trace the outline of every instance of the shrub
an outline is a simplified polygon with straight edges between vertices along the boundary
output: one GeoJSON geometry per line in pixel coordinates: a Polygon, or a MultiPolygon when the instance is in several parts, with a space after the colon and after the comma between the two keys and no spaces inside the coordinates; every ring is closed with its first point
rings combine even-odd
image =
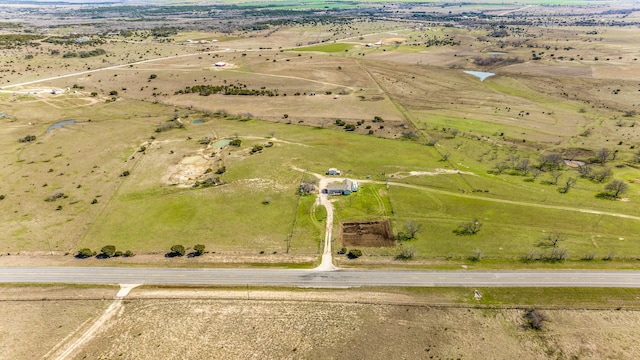
{"type": "Polygon", "coordinates": [[[101,257],[108,258],[110,258],[114,256],[116,252],[116,250],[115,246],[111,245],[107,245],[101,248],[101,257]]]}
{"type": "Polygon", "coordinates": [[[351,259],[355,259],[361,256],[362,256],[362,252],[358,249],[351,249],[353,250],[349,250],[347,254],[347,258],[351,259]]]}
{"type": "Polygon", "coordinates": [[[131,250],[126,250],[123,254],[124,257],[131,257],[135,256],[135,252],[134,254],[131,250]]]}
{"type": "Polygon", "coordinates": [[[200,256],[200,255],[204,254],[205,249],[205,245],[201,244],[198,244],[193,247],[194,251],[194,255],[196,256],[200,256]]]}
{"type": "Polygon", "coordinates": [[[396,259],[401,260],[408,260],[413,258],[415,253],[415,248],[412,246],[399,246],[398,249],[398,254],[396,255],[396,259]]]}
{"type": "Polygon", "coordinates": [[[151,74],[149,77],[149,79],[156,79],[157,77],[157,75],[155,74],[151,74]]]}
{"type": "Polygon", "coordinates": [[[57,199],[64,198],[65,196],[65,194],[61,192],[57,192],[52,195],[46,198],[45,201],[50,202],[56,201],[57,199]]]}
{"type": "Polygon", "coordinates": [[[25,143],[32,142],[36,140],[36,136],[34,135],[28,135],[23,138],[20,138],[19,141],[21,143],[25,143]]]}
{"type": "Polygon", "coordinates": [[[524,316],[527,323],[527,328],[534,330],[541,330],[543,326],[544,321],[546,320],[546,315],[535,309],[531,309],[526,311],[524,316]]]}
{"type": "Polygon", "coordinates": [[[465,223],[459,225],[453,232],[457,235],[473,235],[477,233],[481,230],[482,225],[483,224],[478,221],[478,219],[473,219],[472,221],[465,223]]]}
{"type": "Polygon", "coordinates": [[[91,257],[96,255],[97,254],[88,248],[83,248],[77,251],[76,258],[78,258],[82,259],[91,257]]]}
{"type": "Polygon", "coordinates": [[[398,232],[396,236],[396,240],[401,242],[403,241],[407,241],[412,239],[410,235],[404,232],[398,232]]]}
{"type": "Polygon", "coordinates": [[[239,139],[235,139],[230,142],[230,144],[231,146],[240,147],[242,143],[243,142],[239,139]]]}
{"type": "Polygon", "coordinates": [[[170,257],[180,256],[184,256],[186,251],[185,250],[184,246],[180,245],[173,245],[170,250],[172,251],[169,254],[170,257]]]}

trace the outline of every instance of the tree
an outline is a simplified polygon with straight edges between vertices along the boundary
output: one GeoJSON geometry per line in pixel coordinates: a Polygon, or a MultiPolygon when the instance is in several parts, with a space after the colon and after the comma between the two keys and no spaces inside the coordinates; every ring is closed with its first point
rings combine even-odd
{"type": "Polygon", "coordinates": [[[472,221],[460,224],[457,229],[456,228],[453,232],[458,235],[472,235],[476,234],[480,231],[482,227],[482,223],[476,218],[475,217],[472,221]]]}
{"type": "Polygon", "coordinates": [[[156,79],[157,78],[157,74],[151,74],[149,77],[149,79],[156,79]]]}
{"type": "Polygon", "coordinates": [[[605,186],[605,190],[610,194],[610,196],[617,199],[620,195],[626,193],[628,190],[628,185],[624,182],[620,180],[613,180],[605,186]]]}
{"type": "Polygon", "coordinates": [[[509,168],[509,166],[506,162],[502,161],[499,161],[494,165],[495,173],[499,175],[509,168]]]}
{"type": "Polygon", "coordinates": [[[185,254],[185,250],[184,246],[180,245],[174,245],[171,247],[171,251],[170,256],[184,256],[185,254]]]}
{"type": "Polygon", "coordinates": [[[313,179],[306,179],[301,182],[300,186],[300,190],[301,194],[306,195],[313,194],[316,190],[316,188],[317,180],[313,179]]]}
{"type": "Polygon", "coordinates": [[[408,220],[404,226],[404,229],[406,233],[409,237],[411,239],[415,238],[415,237],[422,227],[422,224],[418,223],[413,220],[408,220]]]}
{"type": "Polygon", "coordinates": [[[516,168],[518,170],[525,176],[529,173],[530,169],[530,162],[528,158],[524,158],[526,159],[521,159],[519,163],[516,168]]]}
{"type": "Polygon", "coordinates": [[[548,234],[544,237],[544,241],[543,244],[544,244],[551,247],[556,248],[559,242],[565,240],[565,237],[560,234],[561,233],[555,232],[554,233],[548,234]]]}
{"type": "Polygon", "coordinates": [[[201,244],[198,244],[193,247],[194,251],[194,255],[196,256],[200,256],[200,255],[204,254],[205,249],[205,245],[201,244]]]}
{"type": "Polygon", "coordinates": [[[540,155],[539,159],[539,163],[538,167],[542,170],[548,170],[557,169],[561,166],[563,159],[561,154],[557,153],[549,153],[540,155]]]}
{"type": "Polygon", "coordinates": [[[610,158],[611,154],[610,150],[607,148],[601,148],[597,150],[595,154],[601,164],[604,164],[610,158]]]}
{"type": "Polygon", "coordinates": [[[83,259],[95,256],[95,252],[94,252],[88,248],[83,248],[77,251],[79,252],[76,255],[77,258],[83,259]]]}
{"type": "Polygon", "coordinates": [[[116,252],[116,247],[112,245],[107,245],[101,248],[101,256],[106,258],[110,258],[114,256],[116,252]]]}
{"type": "Polygon", "coordinates": [[[564,184],[559,190],[560,193],[566,193],[575,185],[577,181],[575,178],[571,177],[570,177],[565,180],[564,184]]]}
{"type": "Polygon", "coordinates": [[[562,175],[563,174],[559,171],[550,171],[549,174],[553,180],[552,183],[553,185],[557,185],[559,179],[562,175]]]}

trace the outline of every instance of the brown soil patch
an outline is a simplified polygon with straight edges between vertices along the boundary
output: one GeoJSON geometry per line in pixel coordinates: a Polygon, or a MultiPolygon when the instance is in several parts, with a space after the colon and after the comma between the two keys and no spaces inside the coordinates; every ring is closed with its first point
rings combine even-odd
{"type": "Polygon", "coordinates": [[[340,225],[340,232],[343,246],[378,247],[392,247],[395,245],[394,238],[389,220],[382,221],[343,222],[340,225]]]}

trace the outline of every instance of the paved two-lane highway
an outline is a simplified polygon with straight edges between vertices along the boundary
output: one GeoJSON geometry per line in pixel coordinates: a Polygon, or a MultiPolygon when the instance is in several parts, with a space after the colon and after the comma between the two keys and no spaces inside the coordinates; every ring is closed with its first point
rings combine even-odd
{"type": "Polygon", "coordinates": [[[376,270],[348,270],[326,271],[291,269],[251,269],[175,268],[125,268],[103,267],[0,267],[0,283],[57,283],[80,284],[139,284],[162,285],[188,285],[203,286],[214,285],[318,287],[404,286],[411,287],[429,287],[440,286],[463,287],[607,287],[640,288],[640,271],[457,271],[408,271],[376,270]]]}

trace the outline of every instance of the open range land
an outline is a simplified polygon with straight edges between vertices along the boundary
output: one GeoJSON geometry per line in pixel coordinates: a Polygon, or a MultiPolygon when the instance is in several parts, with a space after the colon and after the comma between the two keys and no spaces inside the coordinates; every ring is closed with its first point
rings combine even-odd
{"type": "MultiPolygon", "coordinates": [[[[309,2],[304,3],[239,1],[139,4],[127,3],[23,2],[2,7],[0,18],[0,265],[231,267],[265,266],[311,268],[324,259],[339,267],[418,269],[638,269],[640,254],[640,128],[638,110],[640,103],[640,4],[636,1],[522,1],[506,2],[309,2]]],[[[113,288],[2,287],[0,309],[10,321],[0,326],[2,354],[8,358],[158,358],[162,357],[311,358],[638,358],[636,297],[618,290],[575,305],[566,300],[540,314],[530,312],[533,305],[552,304],[552,296],[519,290],[519,300],[485,303],[487,296],[471,301],[473,289],[459,290],[454,299],[375,290],[376,302],[361,304],[367,293],[326,291],[292,301],[284,293],[263,291],[253,299],[214,291],[194,300],[193,291],[136,289],[124,300],[114,300],[113,288]],[[523,329],[543,318],[540,330],[523,329]],[[105,326],[88,331],[101,318],[105,326]]]]}

